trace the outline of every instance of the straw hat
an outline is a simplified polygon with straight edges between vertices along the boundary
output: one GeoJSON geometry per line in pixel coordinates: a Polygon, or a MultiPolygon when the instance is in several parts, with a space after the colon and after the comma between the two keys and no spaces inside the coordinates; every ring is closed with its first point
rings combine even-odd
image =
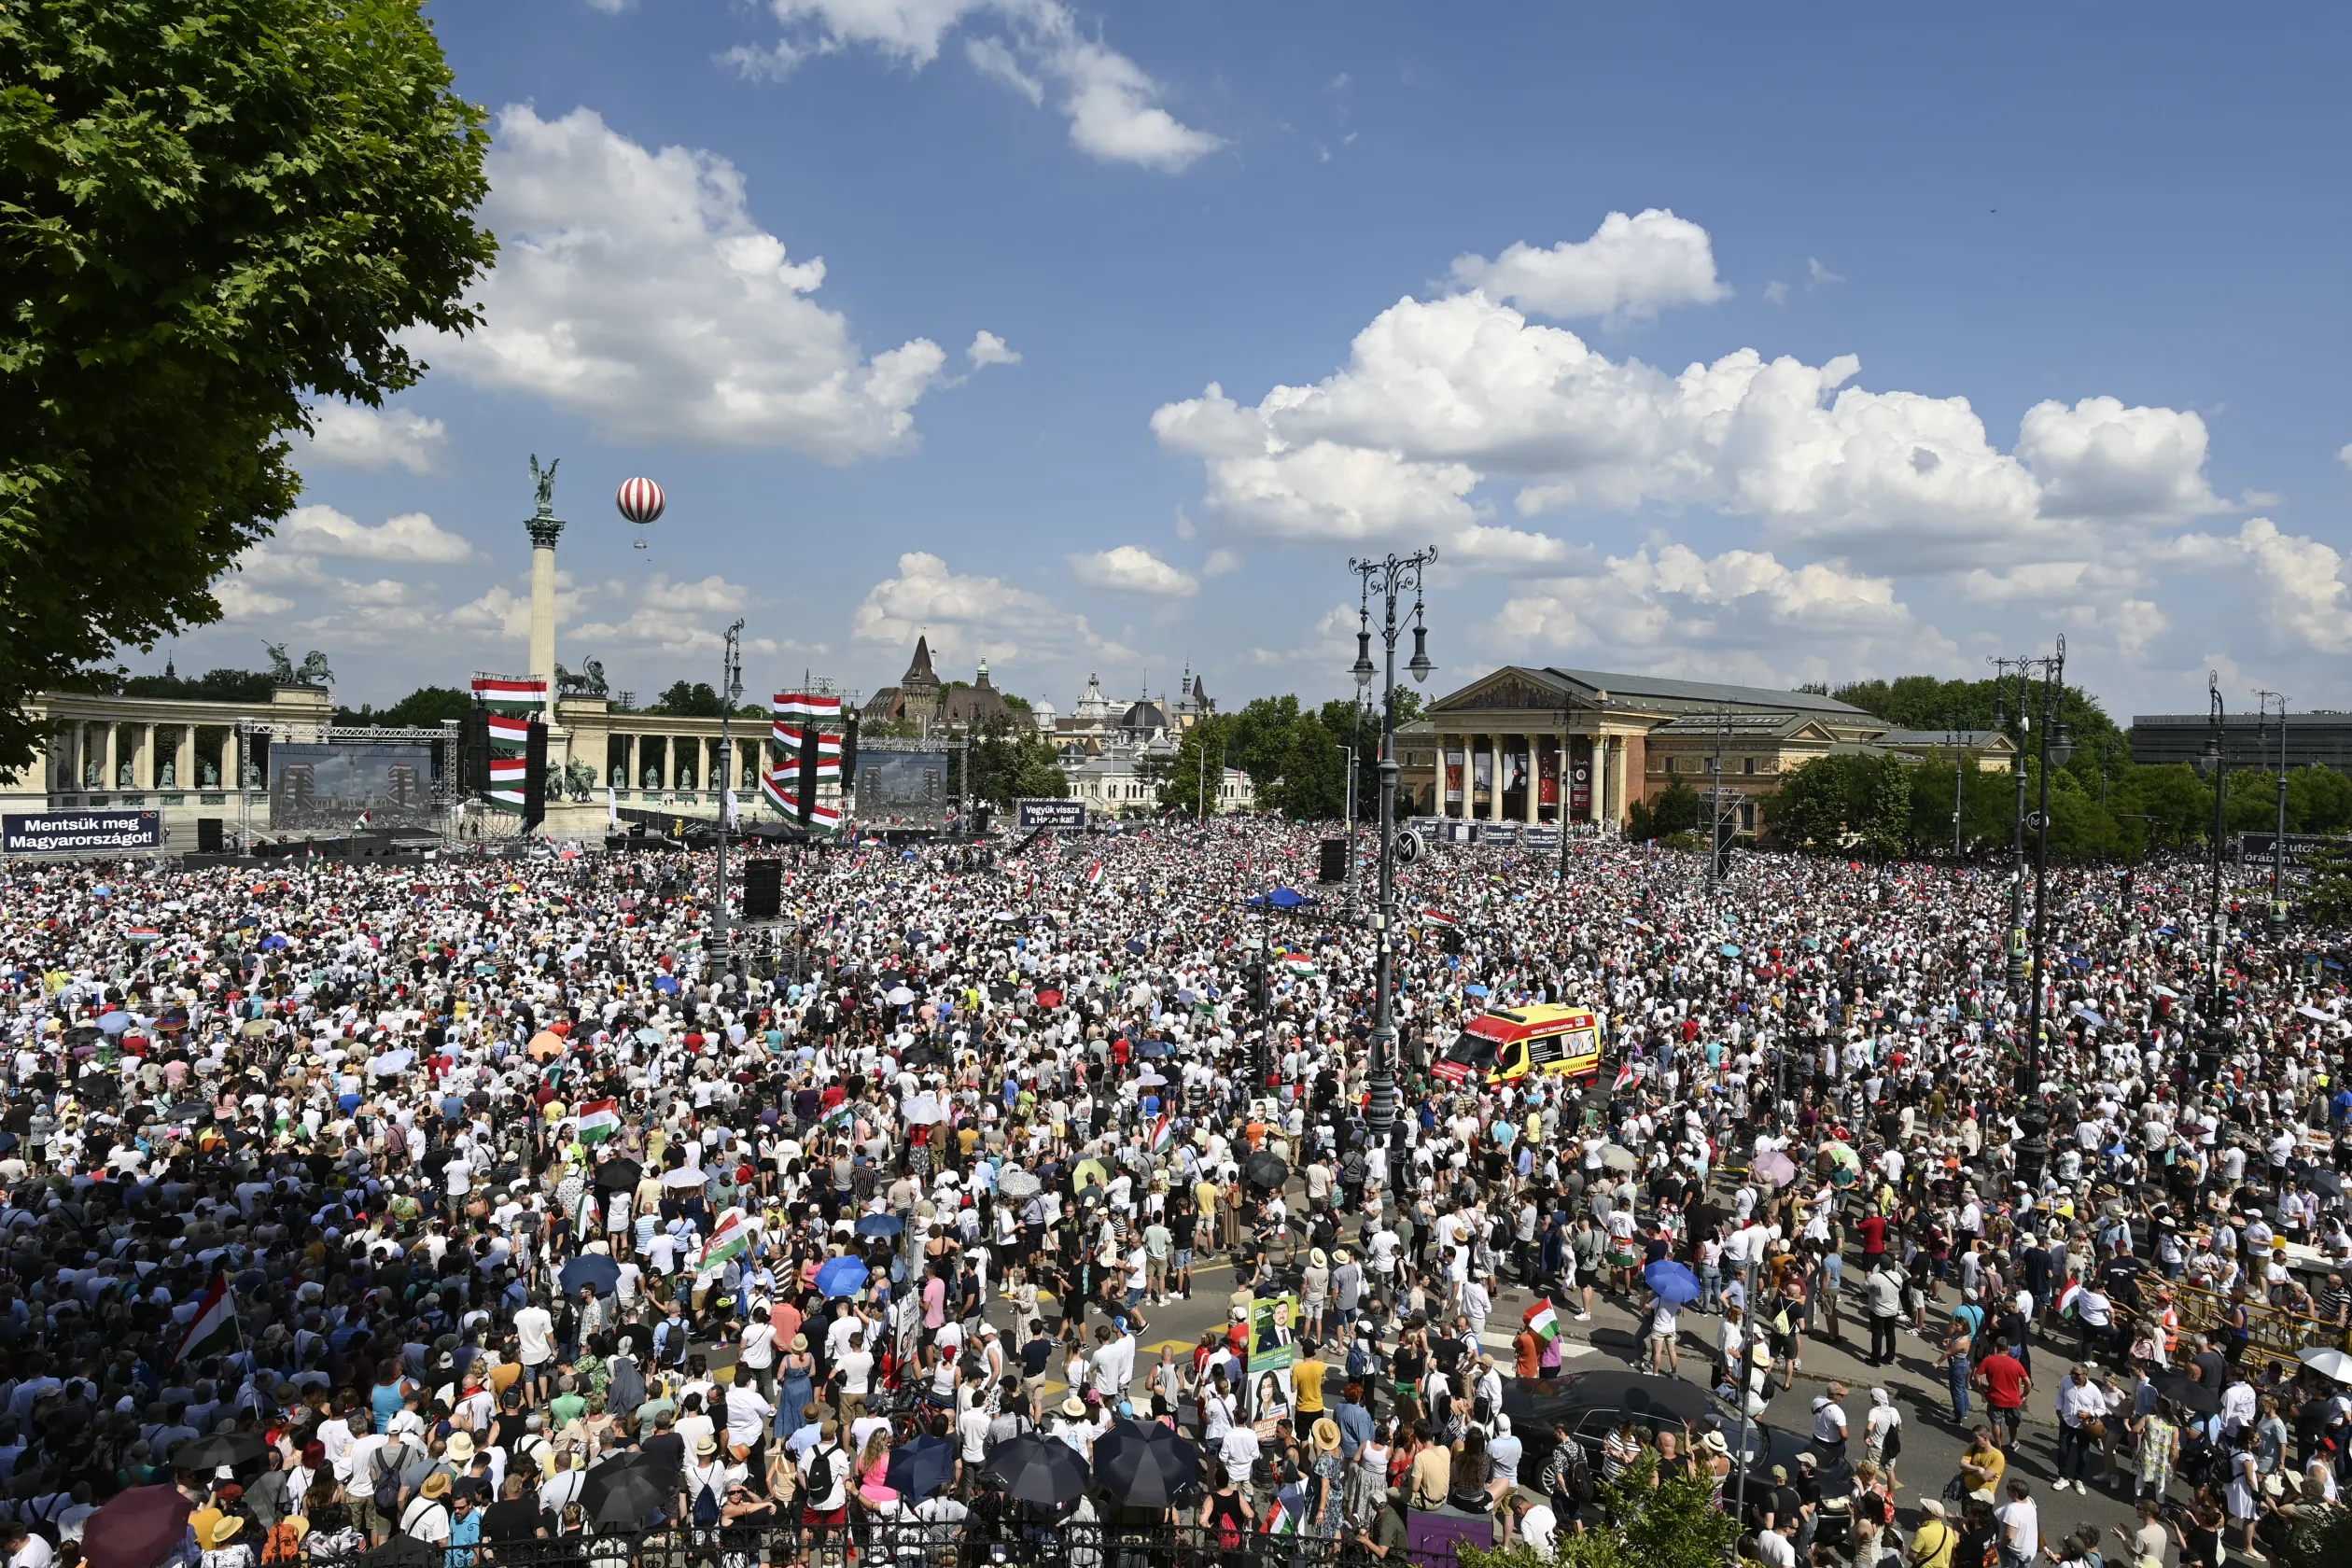
{"type": "Polygon", "coordinates": [[[1336,1451],[1340,1448],[1341,1435],[1337,1423],[1326,1416],[1315,1421],[1311,1429],[1313,1441],[1318,1449],[1329,1452],[1336,1451]]]}
{"type": "Polygon", "coordinates": [[[428,1475],[420,1487],[420,1495],[429,1498],[439,1498],[446,1495],[450,1489],[450,1477],[446,1471],[436,1470],[428,1475]]]}
{"type": "Polygon", "coordinates": [[[451,1460],[461,1464],[470,1463],[476,1452],[474,1441],[469,1434],[461,1430],[452,1434],[446,1442],[446,1453],[451,1460]]]}
{"type": "Polygon", "coordinates": [[[1062,1415],[1073,1419],[1083,1419],[1086,1413],[1083,1399],[1073,1393],[1063,1403],[1060,1407],[1062,1415]]]}
{"type": "Polygon", "coordinates": [[[245,1522],[242,1517],[234,1515],[221,1515],[208,1521],[199,1538],[205,1550],[217,1549],[237,1534],[245,1522]]]}

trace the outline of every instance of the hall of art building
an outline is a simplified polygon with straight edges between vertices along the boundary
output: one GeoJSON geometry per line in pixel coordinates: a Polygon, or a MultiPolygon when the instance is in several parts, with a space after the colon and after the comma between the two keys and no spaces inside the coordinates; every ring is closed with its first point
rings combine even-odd
{"type": "Polygon", "coordinates": [[[1412,815],[1470,821],[1581,824],[1606,833],[1623,827],[1634,801],[1648,801],[1679,781],[1695,790],[1713,791],[1718,755],[1727,793],[1735,796],[1741,832],[1756,831],[1757,800],[1776,789],[1781,775],[1832,750],[1883,750],[1915,756],[1951,745],[1978,754],[1979,765],[2006,765],[2007,738],[1964,731],[1953,737],[1897,731],[1866,711],[1823,694],[1590,670],[1512,665],[1435,700],[1421,720],[1399,729],[1400,791],[1412,815]]]}

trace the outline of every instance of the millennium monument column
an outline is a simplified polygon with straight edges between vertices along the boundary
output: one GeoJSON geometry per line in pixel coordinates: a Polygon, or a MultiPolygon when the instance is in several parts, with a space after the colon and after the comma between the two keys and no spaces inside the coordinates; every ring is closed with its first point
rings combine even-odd
{"type": "Polygon", "coordinates": [[[531,606],[529,635],[529,675],[545,683],[547,694],[546,718],[553,726],[556,693],[555,645],[556,568],[555,547],[565,524],[554,515],[552,499],[554,477],[561,459],[552,459],[542,470],[534,454],[529,459],[536,490],[536,510],[525,525],[532,543],[531,606]]]}

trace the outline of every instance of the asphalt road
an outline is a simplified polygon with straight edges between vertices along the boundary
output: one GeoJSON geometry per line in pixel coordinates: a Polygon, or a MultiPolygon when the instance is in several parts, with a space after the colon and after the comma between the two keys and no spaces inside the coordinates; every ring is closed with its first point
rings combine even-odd
{"type": "MultiPolygon", "coordinates": [[[[1919,1520],[1918,1501],[1939,1495],[1956,1475],[1968,1431],[1953,1423],[1946,1384],[1928,1342],[1905,1331],[1897,1347],[1897,1366],[1873,1369],[1863,1357],[1868,1338],[1834,1343],[1816,1335],[1807,1339],[1791,1389],[1775,1393],[1763,1420],[1771,1430],[1771,1458],[1795,1469],[1795,1453],[1806,1447],[1812,1428],[1812,1400],[1836,1379],[1851,1391],[1841,1402],[1854,1435],[1849,1456],[1859,1461],[1862,1425],[1873,1387],[1885,1387],[1904,1417],[1902,1454],[1897,1464],[1898,1517],[1907,1535],[1919,1520]]],[[[2095,1526],[2110,1547],[2112,1527],[2135,1522],[2128,1481],[2103,1486],[2094,1477],[2088,1495],[2055,1491],[2053,1387],[2068,1364],[2065,1347],[2035,1345],[2037,1383],[2008,1473],[2027,1478],[2040,1506],[2044,1538],[2084,1525],[2095,1526]]],[[[1146,1377],[1161,1348],[1185,1357],[1203,1334],[1227,1323],[1233,1277],[1230,1265],[1221,1259],[1196,1268],[1193,1296],[1143,1309],[1150,1326],[1140,1341],[1135,1393],[1148,1398],[1146,1377]]],[[[1591,1322],[1577,1323],[1562,1312],[1563,1369],[1645,1366],[1636,1312],[1605,1295],[1598,1298],[1591,1322]]],[[[1706,1386],[1718,1318],[1686,1308],[1679,1351],[1679,1374],[1694,1386],[1706,1386]]],[[[1510,1338],[1533,1296],[1507,1286],[1497,1298],[1486,1338],[1506,1378],[1511,1372],[1510,1338]]],[[[1849,1329],[1861,1323],[1858,1297],[1844,1312],[1849,1329]]],[[[1000,1305],[991,1311],[1001,1323],[1010,1319],[1000,1305]]],[[[1981,1412],[1981,1403],[1972,1395],[1972,1412],[1981,1412]]]]}

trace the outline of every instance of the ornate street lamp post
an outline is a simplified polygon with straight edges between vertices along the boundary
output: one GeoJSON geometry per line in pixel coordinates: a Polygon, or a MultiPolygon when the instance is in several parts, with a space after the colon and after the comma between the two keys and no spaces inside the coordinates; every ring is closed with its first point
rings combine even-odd
{"type": "MultiPolygon", "coordinates": [[[[2042,676],[2038,751],[2038,808],[2028,820],[2037,833],[2027,1039],[2018,1081],[2020,1140],[2017,1155],[2017,1180],[2031,1190],[2037,1190],[2047,1152],[2048,1114],[2042,1104],[2039,1078],[2048,985],[2046,967],[2047,904],[2046,892],[2051,767],[2064,767],[2073,752],[2072,739],[2063,719],[2065,639],[2059,636],[2053,657],[2031,661],[2042,676]]],[[[2025,673],[2021,669],[2021,716],[2026,700],[2025,673]]]]}
{"type": "Polygon", "coordinates": [[[2208,935],[2210,944],[2206,1012],[2202,1029],[2198,1082],[2209,1085],[2219,1071],[2223,996],[2221,971],[2224,945],[2221,913],[2222,855],[2226,823],[2226,712],[2218,686],[2218,673],[2208,672],[2209,705],[2207,743],[2197,766],[2212,781],[2214,789],[2214,817],[2210,838],[2210,876],[2208,935]]]}
{"type": "Polygon", "coordinates": [[[1376,595],[1383,602],[1383,614],[1377,627],[1386,653],[1379,756],[1379,860],[1374,928],[1378,941],[1376,1014],[1370,1046],[1367,1119],[1374,1143],[1387,1143],[1396,1118],[1395,1031],[1393,1001],[1395,917],[1395,798],[1401,768],[1395,754],[1397,641],[1402,630],[1398,613],[1400,598],[1409,595],[1414,647],[1407,667],[1418,684],[1425,681],[1433,666],[1427,652],[1421,588],[1424,569],[1438,557],[1435,546],[1404,557],[1392,553],[1380,559],[1351,559],[1350,567],[1361,578],[1359,651],[1352,671],[1361,693],[1377,675],[1369,652],[1375,630],[1368,605],[1376,595]]]}

